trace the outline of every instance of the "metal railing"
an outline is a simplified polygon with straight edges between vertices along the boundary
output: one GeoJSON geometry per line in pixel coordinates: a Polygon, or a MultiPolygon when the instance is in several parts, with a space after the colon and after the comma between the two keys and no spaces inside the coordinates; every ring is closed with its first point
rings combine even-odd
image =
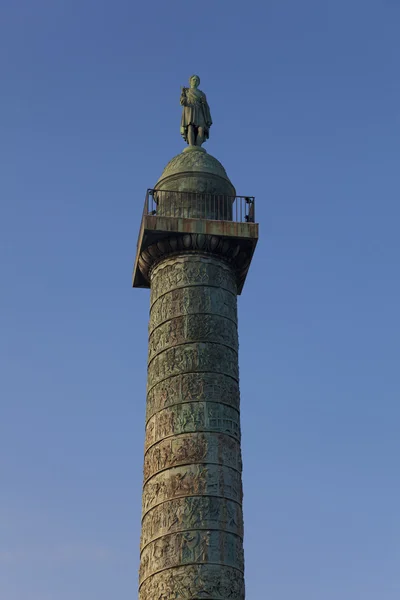
{"type": "Polygon", "coordinates": [[[255,222],[255,198],[250,196],[232,196],[190,192],[148,189],[146,195],[144,210],[144,214],[161,216],[216,220],[240,222],[255,222]]]}

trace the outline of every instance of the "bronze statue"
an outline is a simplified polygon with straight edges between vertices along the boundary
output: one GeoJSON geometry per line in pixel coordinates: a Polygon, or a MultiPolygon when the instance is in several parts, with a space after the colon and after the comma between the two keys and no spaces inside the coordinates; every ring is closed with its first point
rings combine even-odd
{"type": "Polygon", "coordinates": [[[200,83],[200,78],[196,75],[192,75],[189,80],[190,84],[190,88],[183,87],[181,91],[180,103],[183,107],[181,123],[181,135],[190,146],[201,146],[209,136],[209,129],[212,124],[210,109],[205,95],[198,87],[200,83]]]}

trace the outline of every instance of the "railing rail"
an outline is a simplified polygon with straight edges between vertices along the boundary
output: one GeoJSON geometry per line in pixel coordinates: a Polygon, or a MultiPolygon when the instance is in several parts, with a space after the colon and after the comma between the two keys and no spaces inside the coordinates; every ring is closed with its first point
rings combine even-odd
{"type": "Polygon", "coordinates": [[[148,189],[146,195],[144,210],[144,215],[151,215],[200,219],[221,220],[237,222],[255,222],[255,198],[251,196],[232,196],[190,192],[184,192],[164,190],[148,189]]]}

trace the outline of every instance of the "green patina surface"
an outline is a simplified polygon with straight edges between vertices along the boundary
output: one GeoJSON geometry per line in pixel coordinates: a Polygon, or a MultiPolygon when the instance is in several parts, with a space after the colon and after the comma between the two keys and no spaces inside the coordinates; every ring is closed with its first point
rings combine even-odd
{"type": "Polygon", "coordinates": [[[214,157],[205,151],[201,152],[196,149],[191,152],[182,152],[170,160],[164,169],[162,174],[158,180],[155,187],[158,189],[163,189],[160,187],[167,178],[178,175],[181,181],[182,186],[186,186],[187,182],[182,178],[182,174],[191,174],[196,175],[201,179],[205,179],[207,175],[216,176],[228,182],[233,187],[223,165],[214,157]]]}
{"type": "Polygon", "coordinates": [[[148,279],[144,278],[141,272],[139,262],[141,253],[149,246],[158,242],[162,243],[172,235],[177,236],[190,235],[205,236],[229,240],[236,242],[239,248],[248,255],[248,263],[242,270],[237,292],[240,294],[245,281],[252,256],[258,240],[258,223],[245,223],[229,221],[220,221],[204,219],[192,219],[188,218],[144,215],[138,237],[138,249],[132,279],[133,287],[151,287],[148,279]]]}
{"type": "MultiPolygon", "coordinates": [[[[245,600],[244,583],[242,481],[237,318],[237,295],[240,291],[258,238],[258,224],[214,220],[211,215],[203,219],[158,214],[154,216],[144,215],[139,236],[133,283],[137,287],[151,287],[150,306],[146,421],[139,600],[245,600]]],[[[189,146],[190,150],[171,160],[157,183],[157,189],[231,195],[237,194],[222,165],[207,153],[189,146]]],[[[182,207],[187,216],[189,206],[182,207]]]]}
{"type": "Polygon", "coordinates": [[[160,600],[164,597],[185,600],[205,597],[226,599],[243,600],[244,593],[243,531],[239,401],[236,281],[233,270],[218,258],[183,254],[165,259],[154,268],[151,277],[148,368],[148,399],[145,448],[140,583],[140,600],[160,600]],[[214,579],[216,564],[219,568],[218,580],[214,579]],[[193,578],[193,567],[199,576],[193,578]]]}

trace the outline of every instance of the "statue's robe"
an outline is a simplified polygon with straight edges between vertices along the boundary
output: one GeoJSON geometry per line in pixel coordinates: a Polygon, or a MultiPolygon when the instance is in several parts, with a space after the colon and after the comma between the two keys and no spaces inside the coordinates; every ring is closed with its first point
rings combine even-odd
{"type": "Polygon", "coordinates": [[[212,120],[209,106],[206,99],[206,95],[201,90],[192,88],[187,88],[185,96],[181,96],[181,103],[183,107],[180,132],[187,143],[188,141],[188,126],[192,125],[197,128],[202,127],[204,131],[205,140],[209,138],[209,129],[212,124],[212,120]]]}

